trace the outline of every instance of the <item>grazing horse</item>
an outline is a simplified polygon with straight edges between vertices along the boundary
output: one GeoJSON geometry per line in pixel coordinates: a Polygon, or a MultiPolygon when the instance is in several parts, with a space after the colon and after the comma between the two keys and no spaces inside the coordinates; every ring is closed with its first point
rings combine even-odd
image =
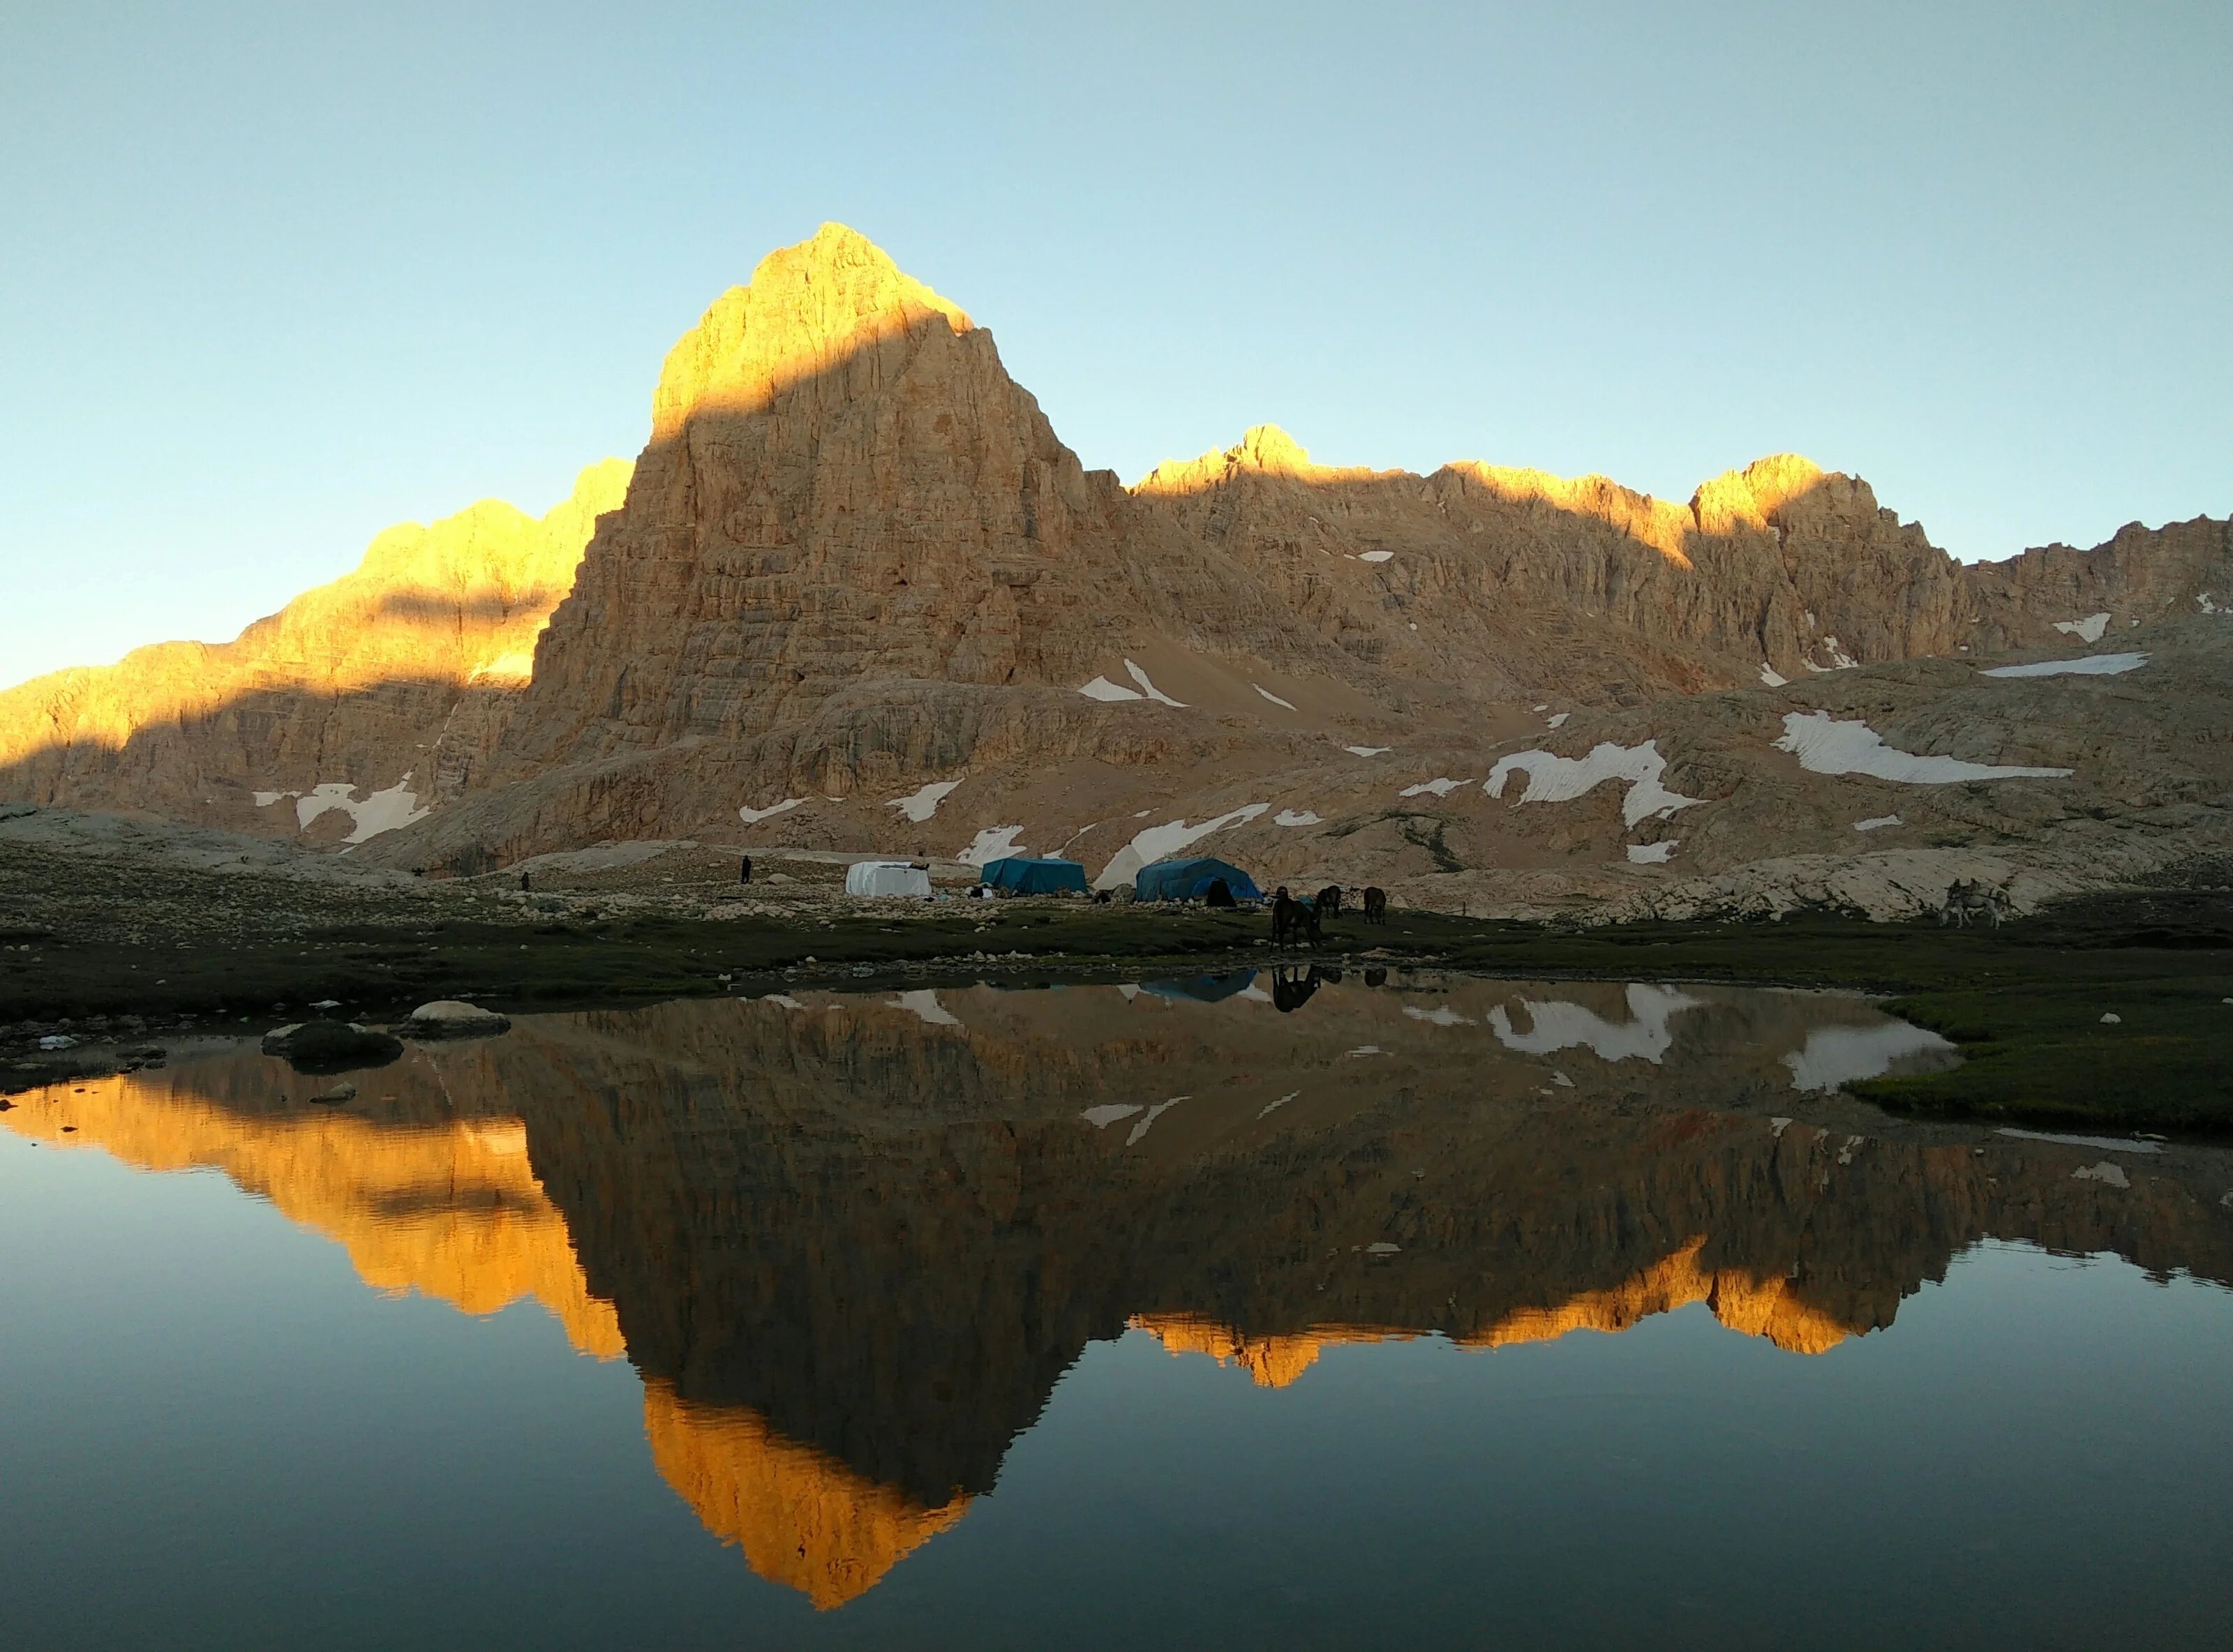
{"type": "Polygon", "coordinates": [[[1385,890],[1374,885],[1364,889],[1363,898],[1364,920],[1368,923],[1383,924],[1386,921],[1387,896],[1385,890]]]}
{"type": "Polygon", "coordinates": [[[1302,940],[1306,933],[1312,942],[1323,940],[1318,915],[1311,907],[1292,898],[1285,886],[1280,886],[1275,894],[1272,905],[1273,945],[1279,946],[1302,940]]]}
{"type": "Polygon", "coordinates": [[[1995,929],[2002,923],[2003,911],[2010,903],[2006,889],[1985,883],[1982,880],[1956,880],[1950,885],[1938,917],[1942,927],[1950,922],[1965,927],[1973,914],[1983,914],[1995,929]]]}
{"type": "Polygon", "coordinates": [[[1318,892],[1315,899],[1315,909],[1322,918],[1329,919],[1339,916],[1344,893],[1340,886],[1328,886],[1318,892]]]}

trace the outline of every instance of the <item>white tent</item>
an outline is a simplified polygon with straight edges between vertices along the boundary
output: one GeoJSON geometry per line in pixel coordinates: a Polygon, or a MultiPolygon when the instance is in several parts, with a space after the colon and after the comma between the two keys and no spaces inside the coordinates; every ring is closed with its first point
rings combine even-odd
{"type": "Polygon", "coordinates": [[[849,894],[868,896],[908,896],[928,899],[933,892],[927,871],[908,862],[869,861],[854,863],[847,869],[846,890],[849,894]]]}

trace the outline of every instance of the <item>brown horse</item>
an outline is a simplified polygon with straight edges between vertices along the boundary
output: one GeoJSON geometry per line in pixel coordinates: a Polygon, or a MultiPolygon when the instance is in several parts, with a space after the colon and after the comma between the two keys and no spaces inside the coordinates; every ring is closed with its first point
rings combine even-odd
{"type": "Polygon", "coordinates": [[[1375,886],[1365,888],[1363,896],[1364,920],[1368,923],[1383,924],[1386,921],[1387,897],[1385,890],[1375,886]]]}

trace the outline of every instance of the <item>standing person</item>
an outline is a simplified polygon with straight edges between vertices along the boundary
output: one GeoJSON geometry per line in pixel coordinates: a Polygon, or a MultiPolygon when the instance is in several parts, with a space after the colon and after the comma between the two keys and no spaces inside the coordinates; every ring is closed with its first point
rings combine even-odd
{"type": "Polygon", "coordinates": [[[739,878],[739,885],[748,885],[751,880],[752,862],[750,855],[745,855],[741,858],[739,878]]]}
{"type": "Polygon", "coordinates": [[[531,888],[531,875],[525,868],[520,872],[519,887],[524,893],[531,888]]]}

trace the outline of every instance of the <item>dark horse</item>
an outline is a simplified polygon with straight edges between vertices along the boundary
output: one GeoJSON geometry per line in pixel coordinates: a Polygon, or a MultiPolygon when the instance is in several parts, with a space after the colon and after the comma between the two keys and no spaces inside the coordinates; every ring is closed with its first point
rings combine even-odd
{"type": "Polygon", "coordinates": [[[1328,886],[1320,890],[1316,897],[1314,907],[1322,919],[1337,918],[1340,914],[1344,892],[1340,886],[1328,886]]]}
{"type": "Polygon", "coordinates": [[[1312,907],[1292,898],[1285,886],[1280,886],[1275,894],[1272,905],[1273,945],[1279,946],[1303,939],[1305,933],[1314,944],[1323,940],[1318,914],[1312,907]]]}
{"type": "Polygon", "coordinates": [[[1384,889],[1376,886],[1365,888],[1363,898],[1364,915],[1364,920],[1369,923],[1381,924],[1386,921],[1387,896],[1384,889]]]}

